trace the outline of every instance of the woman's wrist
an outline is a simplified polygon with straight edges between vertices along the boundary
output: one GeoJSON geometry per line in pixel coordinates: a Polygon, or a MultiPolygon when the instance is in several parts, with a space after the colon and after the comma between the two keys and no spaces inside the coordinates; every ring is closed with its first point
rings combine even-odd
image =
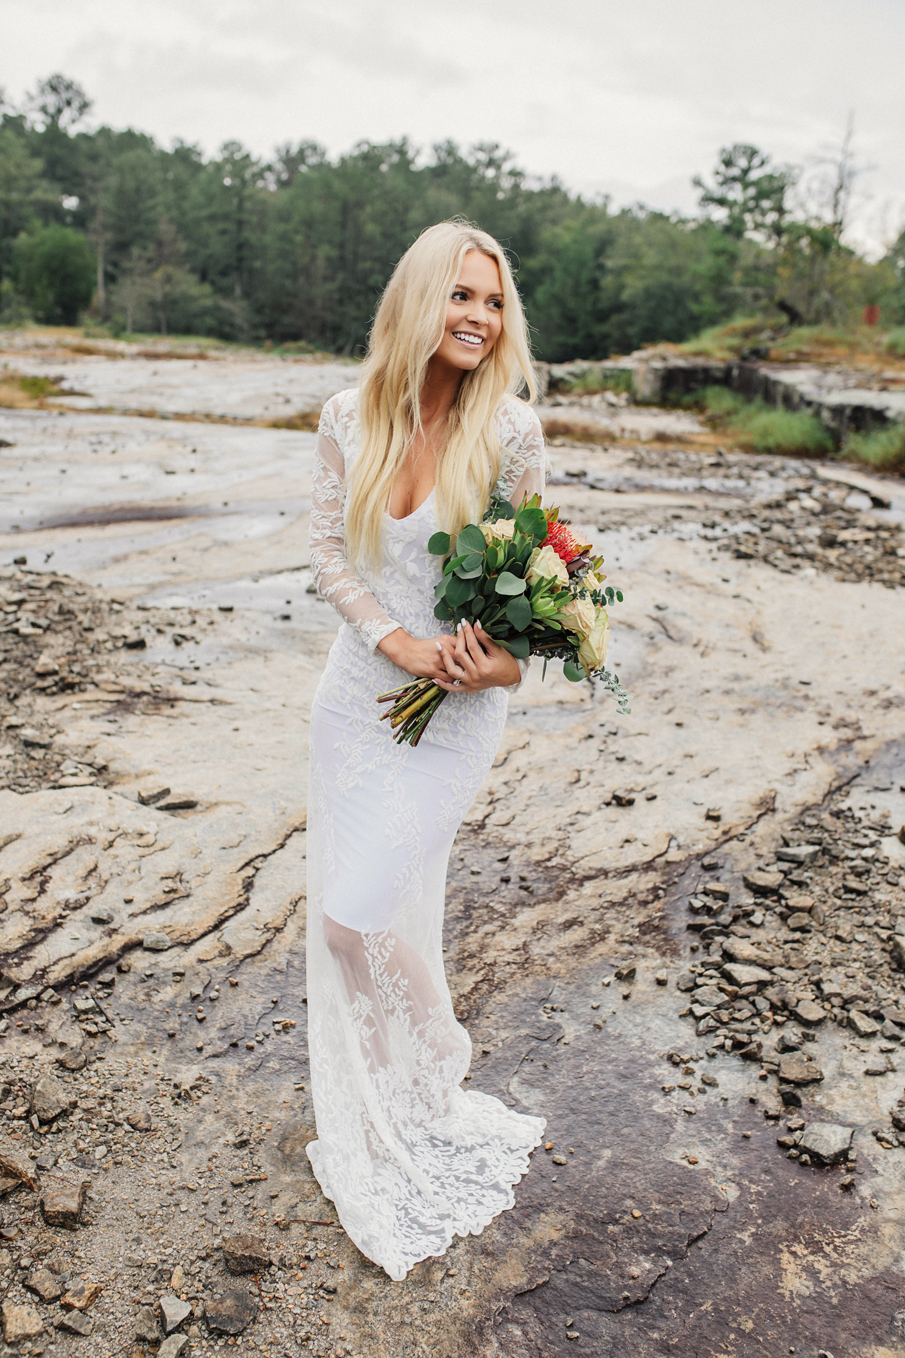
{"type": "Polygon", "coordinates": [[[380,640],[377,647],[391,662],[398,663],[398,658],[402,653],[406,643],[411,640],[410,634],[400,626],[380,640]]]}

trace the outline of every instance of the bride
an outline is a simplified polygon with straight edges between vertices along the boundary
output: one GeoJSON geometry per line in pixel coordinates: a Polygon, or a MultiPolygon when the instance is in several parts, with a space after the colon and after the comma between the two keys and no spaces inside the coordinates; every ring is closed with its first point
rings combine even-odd
{"type": "Polygon", "coordinates": [[[519,686],[526,666],[467,623],[455,637],[444,632],[433,613],[442,560],[426,548],[432,534],[480,520],[494,491],[516,504],[544,488],[544,453],[539,419],[513,392],[526,385],[535,394],[526,323],[506,255],[493,237],[455,220],[427,229],[398,263],[378,309],[359,388],[342,391],[324,406],[317,442],[311,518],[311,560],[317,586],[344,619],[313,702],[310,746],[307,961],[310,1063],[318,1139],[306,1147],[315,1175],[356,1246],[397,1281],[425,1257],[442,1255],[455,1235],[476,1234],[514,1201],[513,1191],[544,1131],[543,1119],[514,1112],[492,1096],[459,1088],[470,1064],[471,1040],[455,1018],[443,967],[442,936],[446,871],[453,839],[496,755],[506,715],[508,693],[519,686]],[[418,746],[396,745],[375,696],[400,685],[401,673],[432,678],[449,691],[418,746]]]}

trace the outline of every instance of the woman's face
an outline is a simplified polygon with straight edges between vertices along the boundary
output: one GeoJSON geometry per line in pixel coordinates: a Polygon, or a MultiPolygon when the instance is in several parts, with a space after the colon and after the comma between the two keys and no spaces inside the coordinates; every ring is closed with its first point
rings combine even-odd
{"type": "Polygon", "coordinates": [[[499,336],[502,328],[503,291],[499,268],[494,259],[476,250],[465,253],[456,283],[450,295],[443,336],[432,358],[460,370],[474,370],[489,353],[499,336]]]}

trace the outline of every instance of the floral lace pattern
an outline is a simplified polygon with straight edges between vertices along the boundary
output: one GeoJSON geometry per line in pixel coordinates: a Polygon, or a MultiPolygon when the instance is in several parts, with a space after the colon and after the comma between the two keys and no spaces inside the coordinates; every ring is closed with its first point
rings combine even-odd
{"type": "MultiPolygon", "coordinates": [[[[499,688],[447,697],[417,748],[395,745],[375,706],[376,693],[402,683],[401,672],[375,647],[397,625],[420,637],[437,633],[433,591],[441,566],[426,546],[437,525],[432,496],[403,521],[386,517],[383,557],[378,571],[355,572],[344,551],[345,478],[358,447],[357,392],[348,390],[327,403],[321,420],[312,506],[311,558],[319,588],[345,620],[330,654],[312,709],[308,844],[308,1005],[312,1087],[319,1138],[307,1147],[314,1172],[353,1242],[397,1280],[422,1258],[443,1254],[455,1235],[476,1234],[514,1201],[513,1191],[543,1133],[544,1120],[515,1112],[493,1097],[459,1088],[471,1058],[470,1038],[455,1017],[443,967],[442,926],[448,857],[455,834],[495,757],[506,715],[507,695],[499,688]]],[[[544,444],[536,416],[521,402],[509,397],[497,417],[504,454],[498,490],[511,499],[543,490],[544,444]]]]}

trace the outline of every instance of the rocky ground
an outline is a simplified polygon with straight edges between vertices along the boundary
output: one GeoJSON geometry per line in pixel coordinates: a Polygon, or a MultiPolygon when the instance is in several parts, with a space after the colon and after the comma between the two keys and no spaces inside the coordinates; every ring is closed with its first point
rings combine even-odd
{"type": "MultiPolygon", "coordinates": [[[[901,732],[902,500],[900,485],[803,462],[720,452],[706,431],[668,431],[668,411],[638,439],[580,443],[551,428],[551,496],[603,545],[609,571],[628,596],[614,618],[614,659],[634,698],[630,718],[594,691],[533,672],[513,705],[499,758],[453,849],[446,944],[454,1001],[476,1044],[471,1083],[548,1119],[548,1135],[508,1214],[395,1285],[354,1250],[310,1174],[303,1148],[315,1133],[307,1091],[304,964],[305,717],[332,633],[332,614],[310,591],[305,522],[313,437],[302,430],[254,427],[286,365],[244,387],[246,428],[107,413],[85,410],[15,410],[0,414],[0,481],[10,510],[0,541],[0,1291],[7,1353],[172,1356],[227,1348],[284,1355],[471,1355],[731,1358],[782,1353],[874,1358],[905,1354],[902,1043],[905,1039],[905,751],[901,732]]],[[[129,408],[152,408],[161,360],[131,358],[129,408]]],[[[192,358],[166,364],[173,408],[191,413],[196,373],[192,358]]],[[[101,405],[115,385],[96,359],[101,405]]],[[[18,370],[47,358],[18,349],[18,370]]],[[[230,359],[216,366],[229,402],[230,359]]],[[[217,407],[211,378],[199,403],[217,407]]]]}

